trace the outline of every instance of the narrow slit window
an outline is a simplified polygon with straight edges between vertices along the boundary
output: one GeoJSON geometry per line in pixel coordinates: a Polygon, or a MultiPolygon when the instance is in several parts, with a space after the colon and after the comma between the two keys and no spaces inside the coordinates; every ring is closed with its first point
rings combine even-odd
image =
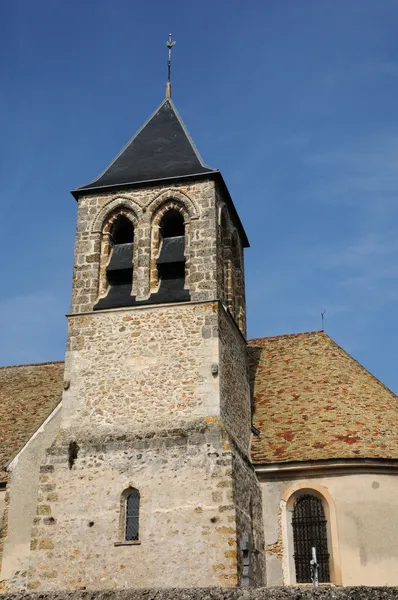
{"type": "Polygon", "coordinates": [[[140,495],[138,490],[132,490],[126,498],[126,508],[125,537],[126,541],[139,541],[139,519],[140,499],[140,495]]]}
{"type": "Polygon", "coordinates": [[[311,574],[310,563],[312,556],[312,547],[315,547],[316,551],[317,560],[319,567],[319,583],[330,583],[329,555],[328,551],[327,530],[327,523],[322,503],[320,499],[313,495],[307,494],[299,497],[294,505],[292,525],[293,525],[294,557],[296,576],[296,583],[311,583],[311,574]]]}

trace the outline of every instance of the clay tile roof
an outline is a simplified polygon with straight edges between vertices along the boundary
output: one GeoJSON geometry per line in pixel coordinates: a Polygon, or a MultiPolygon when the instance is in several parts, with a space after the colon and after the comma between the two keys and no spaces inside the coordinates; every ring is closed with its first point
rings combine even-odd
{"type": "Polygon", "coordinates": [[[387,388],[323,332],[314,332],[249,340],[249,358],[255,407],[253,423],[262,433],[257,437],[253,437],[252,458],[254,463],[268,463],[343,458],[398,458],[398,397],[387,388]]]}
{"type": "Polygon", "coordinates": [[[30,438],[61,400],[64,365],[62,362],[47,363],[6,367],[0,368],[0,427],[1,431],[0,446],[0,482],[6,482],[7,474],[3,469],[30,438]]]}

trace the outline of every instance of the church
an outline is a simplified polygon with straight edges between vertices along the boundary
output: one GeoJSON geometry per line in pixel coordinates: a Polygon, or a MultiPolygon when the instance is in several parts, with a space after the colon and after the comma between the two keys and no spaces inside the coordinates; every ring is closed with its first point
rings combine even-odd
{"type": "Polygon", "coordinates": [[[310,585],[316,573],[320,584],[398,586],[398,398],[322,331],[251,339],[246,338],[244,251],[250,244],[221,172],[203,162],[172,100],[169,82],[164,101],[97,179],[72,191],[77,209],[73,280],[65,362],[0,367],[0,568],[0,588],[3,592],[168,587],[244,587],[310,585]]]}

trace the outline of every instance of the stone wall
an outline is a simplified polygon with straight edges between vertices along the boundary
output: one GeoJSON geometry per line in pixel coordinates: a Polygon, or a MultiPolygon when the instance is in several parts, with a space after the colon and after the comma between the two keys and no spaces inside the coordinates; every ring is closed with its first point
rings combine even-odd
{"type": "MultiPolygon", "coordinates": [[[[159,586],[236,586],[242,578],[242,552],[238,548],[240,536],[253,530],[253,503],[259,505],[258,488],[247,458],[250,439],[250,403],[246,367],[245,342],[234,321],[219,303],[192,303],[137,307],[70,316],[61,430],[42,467],[37,512],[32,533],[29,590],[95,588],[99,581],[104,588],[159,586]],[[129,487],[139,490],[141,497],[140,522],[140,544],[125,544],[121,506],[122,493],[129,487]]],[[[263,570],[257,560],[252,582],[262,582],[263,570]]]]}
{"type": "MultiPolygon", "coordinates": [[[[238,547],[238,537],[252,530],[252,480],[249,466],[237,464],[239,451],[247,462],[250,439],[250,400],[246,364],[246,345],[236,323],[245,323],[242,315],[235,307],[228,316],[218,298],[218,225],[214,182],[204,181],[171,188],[161,186],[129,190],[121,194],[89,195],[79,199],[72,301],[66,357],[61,431],[42,465],[37,510],[32,535],[28,590],[48,590],[104,587],[108,589],[149,586],[236,586],[242,579],[242,553],[238,547]],[[109,222],[121,210],[134,224],[134,268],[132,290],[138,300],[145,300],[158,284],[153,272],[159,247],[159,216],[166,206],[181,207],[185,222],[186,286],[190,291],[190,303],[138,306],[92,312],[95,304],[106,288],[103,280],[109,253],[109,222]],[[140,490],[140,543],[125,543],[123,499],[128,488],[140,490]],[[235,486],[234,474],[241,480],[235,486]]],[[[263,574],[258,562],[252,582],[261,582],[263,574]]],[[[235,293],[239,279],[233,276],[235,293]]]]}
{"type": "Polygon", "coordinates": [[[221,300],[236,322],[244,337],[246,337],[246,314],[245,291],[244,264],[244,255],[242,243],[232,219],[228,208],[225,203],[220,189],[216,186],[217,232],[217,283],[218,293],[217,298],[221,300]]]}
{"type": "Polygon", "coordinates": [[[238,553],[239,581],[243,584],[249,586],[260,586],[266,584],[266,564],[264,550],[264,531],[262,511],[262,501],[261,490],[252,466],[245,455],[243,455],[236,449],[233,455],[233,486],[236,509],[236,522],[238,553]],[[249,565],[245,570],[245,552],[249,565]]]}
{"type": "Polygon", "coordinates": [[[11,463],[9,467],[10,474],[7,489],[8,502],[7,507],[7,528],[5,523],[4,530],[3,559],[1,563],[0,579],[10,592],[15,587],[19,589],[25,586],[29,564],[31,535],[33,523],[36,515],[36,502],[39,485],[39,466],[44,460],[46,450],[52,443],[58,431],[60,423],[60,410],[56,409],[35,433],[22,451],[11,463]]]}
{"type": "Polygon", "coordinates": [[[145,439],[104,440],[103,444],[90,445],[86,440],[79,449],[72,466],[68,462],[68,443],[57,443],[48,455],[47,464],[41,468],[39,502],[34,525],[28,590],[80,589],[141,587],[150,586],[237,586],[236,514],[231,485],[232,458],[227,439],[217,424],[208,424],[181,431],[169,432],[167,437],[152,437],[145,439]],[[120,521],[122,492],[131,486],[139,491],[141,499],[140,512],[139,543],[124,543],[124,523],[120,521]]]}
{"type": "Polygon", "coordinates": [[[251,436],[251,411],[250,388],[248,376],[246,352],[246,344],[244,339],[232,317],[223,310],[219,310],[219,315],[220,379],[220,389],[221,415],[227,427],[243,454],[249,457],[249,448],[251,436]]]}
{"type": "Polygon", "coordinates": [[[101,194],[83,196],[79,199],[75,246],[75,255],[71,309],[73,313],[90,311],[96,303],[101,286],[99,281],[101,246],[101,233],[108,217],[121,208],[130,211],[135,224],[134,273],[134,291],[139,299],[149,298],[150,290],[151,250],[152,222],[158,211],[168,202],[179,202],[186,212],[189,226],[189,236],[185,253],[189,255],[189,284],[192,300],[213,300],[217,298],[216,271],[216,218],[214,182],[208,180],[171,187],[166,185],[127,190],[121,193],[101,194]]]}
{"type": "Polygon", "coordinates": [[[231,484],[233,488],[234,499],[236,507],[236,519],[238,554],[239,580],[242,581],[244,577],[250,585],[263,585],[266,579],[265,570],[261,491],[250,460],[249,451],[251,436],[251,413],[250,390],[247,370],[246,349],[246,343],[242,335],[229,311],[219,310],[219,317],[220,388],[221,416],[225,425],[233,440],[233,468],[231,484]],[[248,573],[244,574],[244,555],[245,551],[249,553],[250,568],[248,573]]]}
{"type": "Polygon", "coordinates": [[[229,589],[216,588],[176,589],[137,589],[113,591],[80,591],[72,592],[64,591],[48,593],[12,594],[3,595],[4,600],[149,600],[312,600],[316,598],[320,600],[395,600],[398,596],[398,588],[374,587],[353,587],[349,588],[335,587],[322,587],[315,590],[308,586],[281,588],[229,589]]]}
{"type": "Polygon", "coordinates": [[[6,524],[7,520],[6,507],[6,488],[5,484],[0,484],[0,591],[1,589],[1,570],[3,554],[4,540],[6,536],[6,524]]]}
{"type": "Polygon", "coordinates": [[[95,312],[89,315],[77,315],[69,318],[69,332],[65,368],[65,377],[68,387],[63,396],[63,418],[62,427],[81,431],[78,435],[100,436],[104,433],[118,434],[131,433],[140,434],[186,426],[190,422],[210,416],[219,416],[219,376],[212,374],[212,365],[219,363],[217,315],[219,310],[217,303],[197,304],[196,303],[95,312]]]}
{"type": "Polygon", "coordinates": [[[168,206],[180,206],[185,220],[186,287],[190,292],[192,301],[202,301],[220,299],[227,305],[228,296],[231,313],[245,335],[245,306],[244,295],[243,250],[237,231],[229,216],[227,207],[223,204],[221,192],[215,190],[215,184],[211,180],[175,186],[159,186],[127,190],[122,193],[102,194],[82,196],[79,200],[77,222],[71,312],[76,313],[91,311],[101,295],[105,294],[107,287],[105,269],[109,256],[108,223],[119,211],[129,215],[135,227],[134,246],[134,267],[132,291],[138,300],[146,300],[155,290],[157,278],[156,269],[156,259],[159,248],[157,241],[159,222],[158,216],[168,206]],[[228,235],[225,240],[221,235],[220,210],[228,216],[228,235]],[[224,275],[224,270],[229,266],[231,278],[229,284],[224,275]]]}

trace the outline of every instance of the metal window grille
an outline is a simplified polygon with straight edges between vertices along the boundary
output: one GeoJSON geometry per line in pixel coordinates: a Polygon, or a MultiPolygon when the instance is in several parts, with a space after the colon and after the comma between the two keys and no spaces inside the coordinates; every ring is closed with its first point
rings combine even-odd
{"type": "Polygon", "coordinates": [[[297,583],[311,583],[310,563],[312,546],[316,548],[317,561],[319,566],[319,583],[325,583],[330,582],[329,561],[326,521],[323,507],[320,499],[310,494],[299,497],[294,506],[293,517],[294,557],[297,583]]]}
{"type": "Polygon", "coordinates": [[[139,541],[139,517],[140,495],[138,491],[134,490],[127,496],[126,501],[126,514],[125,533],[125,537],[126,541],[139,541]]]}

